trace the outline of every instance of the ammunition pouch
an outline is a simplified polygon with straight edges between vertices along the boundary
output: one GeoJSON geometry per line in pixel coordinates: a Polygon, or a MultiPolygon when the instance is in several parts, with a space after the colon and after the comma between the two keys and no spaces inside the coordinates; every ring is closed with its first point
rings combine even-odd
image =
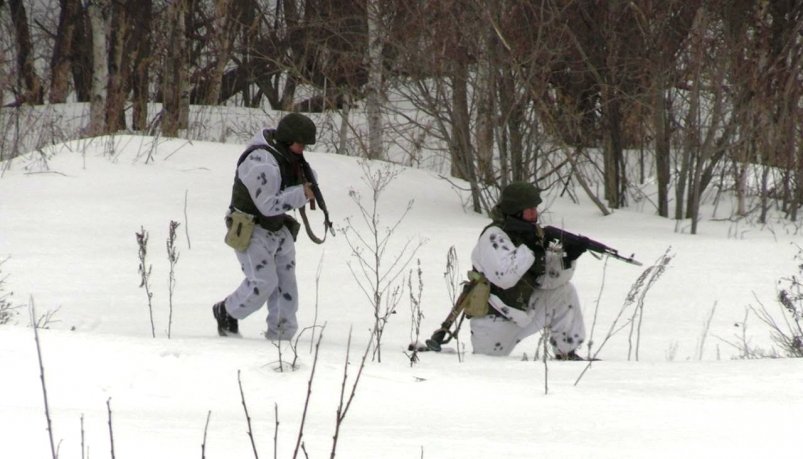
{"type": "Polygon", "coordinates": [[[296,219],[289,215],[285,214],[284,217],[283,226],[287,227],[291,234],[294,241],[297,241],[297,236],[300,230],[301,225],[296,219]]]}
{"type": "Polygon", "coordinates": [[[458,300],[458,307],[463,310],[468,317],[479,317],[487,315],[489,311],[489,301],[491,286],[485,275],[474,270],[468,271],[468,281],[464,282],[463,290],[458,300]]]}
{"type": "Polygon", "coordinates": [[[234,210],[226,218],[227,232],[224,239],[225,243],[237,251],[241,252],[246,250],[250,244],[251,238],[255,224],[254,216],[240,211],[234,210]]]}

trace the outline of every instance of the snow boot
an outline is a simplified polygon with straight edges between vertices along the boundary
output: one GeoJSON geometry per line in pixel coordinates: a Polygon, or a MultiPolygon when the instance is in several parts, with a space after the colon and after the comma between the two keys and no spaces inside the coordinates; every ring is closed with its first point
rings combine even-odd
{"type": "Polygon", "coordinates": [[[217,329],[220,336],[225,337],[233,336],[234,337],[240,337],[238,329],[238,321],[228,314],[225,307],[225,302],[221,301],[213,305],[212,310],[214,316],[217,322],[217,329]]]}
{"type": "Polygon", "coordinates": [[[582,361],[587,360],[577,354],[575,351],[571,351],[568,353],[556,353],[554,360],[575,361],[582,361]]]}

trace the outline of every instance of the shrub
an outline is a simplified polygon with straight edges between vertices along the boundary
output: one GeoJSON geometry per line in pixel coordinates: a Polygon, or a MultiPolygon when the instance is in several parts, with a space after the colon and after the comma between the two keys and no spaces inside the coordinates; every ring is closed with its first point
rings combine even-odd
{"type": "Polygon", "coordinates": [[[10,297],[14,294],[11,292],[6,292],[5,287],[5,280],[7,276],[4,276],[2,272],[2,266],[7,259],[1,259],[0,262],[0,325],[10,323],[17,314],[16,307],[14,307],[10,301],[10,297]]]}

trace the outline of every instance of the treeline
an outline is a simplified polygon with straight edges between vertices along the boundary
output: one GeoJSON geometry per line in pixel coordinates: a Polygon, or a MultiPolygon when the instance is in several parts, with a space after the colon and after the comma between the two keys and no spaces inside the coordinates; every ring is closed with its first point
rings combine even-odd
{"type": "Polygon", "coordinates": [[[471,183],[474,210],[487,209],[497,188],[510,180],[536,180],[542,185],[584,189],[604,213],[637,199],[648,174],[656,179],[657,194],[650,196],[660,216],[691,220],[695,232],[701,198],[707,191],[736,191],[739,217],[755,211],[762,222],[775,205],[793,222],[803,202],[803,63],[803,2],[795,0],[609,0],[82,0],[36,1],[0,0],[1,43],[0,102],[6,106],[77,101],[91,104],[91,119],[86,135],[159,129],[162,135],[175,136],[186,126],[189,105],[232,105],[345,114],[357,104],[365,110],[368,126],[363,155],[382,159],[388,148],[383,132],[407,138],[412,144],[433,141],[449,154],[453,175],[471,183]],[[149,103],[162,103],[162,112],[147,114],[149,103]],[[411,106],[421,117],[399,109],[411,106]]]}

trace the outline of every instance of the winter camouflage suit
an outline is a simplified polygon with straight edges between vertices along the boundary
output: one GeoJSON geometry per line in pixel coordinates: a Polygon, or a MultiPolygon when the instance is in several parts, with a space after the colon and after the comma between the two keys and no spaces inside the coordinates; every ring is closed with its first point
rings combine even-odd
{"type": "Polygon", "coordinates": [[[245,251],[235,251],[245,277],[239,287],[225,299],[225,312],[233,319],[243,319],[259,309],[267,302],[268,313],[266,338],[274,340],[287,340],[293,337],[297,330],[298,289],[296,280],[295,239],[300,225],[285,212],[303,207],[308,200],[305,194],[299,161],[300,156],[288,150],[293,142],[315,144],[315,126],[309,118],[294,113],[284,116],[275,130],[266,129],[257,133],[238,162],[229,215],[235,209],[255,216],[257,224],[254,229],[250,244],[245,251]]]}
{"type": "Polygon", "coordinates": [[[504,189],[499,201],[492,213],[493,223],[485,228],[471,254],[474,269],[484,274],[492,285],[488,315],[470,318],[472,347],[475,353],[491,355],[509,355],[518,342],[548,326],[551,334],[550,342],[558,357],[575,356],[574,351],[585,340],[585,330],[578,296],[574,286],[570,283],[578,257],[583,253],[582,248],[566,253],[559,247],[545,247],[542,232],[535,224],[521,219],[521,213],[524,209],[536,207],[541,201],[539,190],[530,184],[522,182],[514,182],[504,189]]]}

